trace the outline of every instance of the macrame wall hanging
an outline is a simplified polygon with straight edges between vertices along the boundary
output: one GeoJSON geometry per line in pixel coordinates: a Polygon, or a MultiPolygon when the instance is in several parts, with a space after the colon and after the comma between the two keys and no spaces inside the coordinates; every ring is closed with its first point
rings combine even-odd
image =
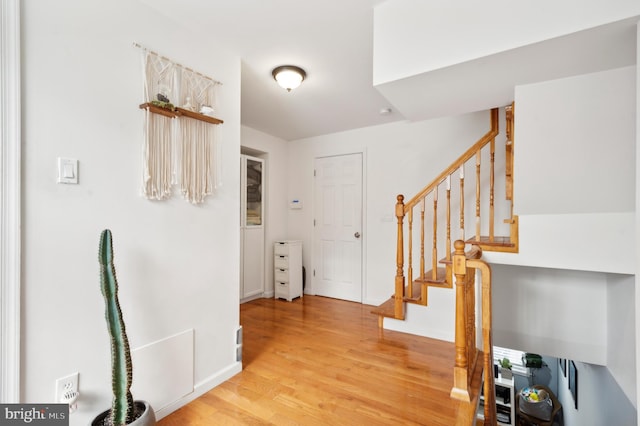
{"type": "Polygon", "coordinates": [[[215,124],[221,124],[222,120],[217,119],[211,115],[217,108],[215,93],[217,87],[221,83],[174,62],[136,44],[142,51],[144,89],[143,98],[144,102],[141,106],[144,110],[143,181],[143,193],[146,198],[154,200],[163,200],[171,197],[173,185],[178,185],[184,198],[194,204],[202,203],[208,195],[212,195],[221,184],[220,173],[220,150],[215,135],[215,124]]]}
{"type": "MultiPolygon", "coordinates": [[[[190,201],[196,203],[201,203],[207,195],[212,194],[218,185],[217,167],[215,167],[215,159],[219,158],[215,137],[215,126],[199,120],[180,120],[180,186],[183,196],[190,201]]],[[[181,104],[193,108],[193,104],[209,106],[216,105],[215,94],[216,83],[208,79],[204,79],[196,73],[190,70],[182,70],[182,80],[181,104]]]]}

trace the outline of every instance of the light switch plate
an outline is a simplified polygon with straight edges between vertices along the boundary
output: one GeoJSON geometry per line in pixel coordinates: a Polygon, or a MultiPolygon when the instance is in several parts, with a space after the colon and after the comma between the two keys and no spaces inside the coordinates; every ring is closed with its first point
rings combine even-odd
{"type": "Polygon", "coordinates": [[[57,161],[58,165],[57,183],[72,184],[78,184],[78,160],[74,159],[58,157],[57,161]]]}

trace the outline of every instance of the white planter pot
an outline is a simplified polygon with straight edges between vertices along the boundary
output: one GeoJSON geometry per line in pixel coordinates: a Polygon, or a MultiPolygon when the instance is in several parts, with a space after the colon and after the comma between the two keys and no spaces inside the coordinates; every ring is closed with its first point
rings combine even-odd
{"type": "Polygon", "coordinates": [[[501,377],[506,380],[511,380],[513,377],[513,373],[511,369],[504,368],[500,368],[501,372],[501,377]]]}
{"type": "MultiPolygon", "coordinates": [[[[152,426],[156,425],[155,413],[151,406],[147,402],[143,401],[135,401],[134,403],[138,410],[143,410],[143,414],[131,423],[128,424],[128,426],[152,426]]],[[[111,410],[109,409],[99,414],[92,422],[90,426],[107,426],[107,422],[106,424],[105,421],[108,417],[111,410]]]]}

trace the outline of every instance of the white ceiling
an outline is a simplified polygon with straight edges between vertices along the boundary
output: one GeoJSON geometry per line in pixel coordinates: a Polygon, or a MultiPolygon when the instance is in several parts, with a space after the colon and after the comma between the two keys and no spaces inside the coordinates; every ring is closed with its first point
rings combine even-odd
{"type": "Polygon", "coordinates": [[[225,46],[242,57],[242,81],[241,116],[242,124],[287,140],[292,140],[400,120],[402,116],[396,113],[381,115],[379,110],[392,106],[373,86],[373,7],[384,0],[333,0],[311,1],[287,0],[140,0],[147,5],[206,36],[218,46],[225,46]],[[307,78],[300,87],[289,93],[277,85],[270,74],[274,67],[288,64],[300,66],[307,72],[307,78]]]}
{"type": "Polygon", "coordinates": [[[446,115],[454,115],[503,105],[513,101],[513,86],[636,64],[636,19],[629,19],[449,67],[383,84],[376,89],[373,85],[373,8],[386,0],[328,0],[316,1],[282,0],[139,0],[150,7],[203,35],[218,47],[225,47],[242,58],[241,124],[286,140],[293,140],[406,119],[419,120],[446,115]],[[289,93],[276,84],[271,75],[272,68],[287,64],[300,66],[307,71],[307,78],[300,87],[289,93]],[[392,107],[392,114],[381,115],[380,110],[392,107]]]}

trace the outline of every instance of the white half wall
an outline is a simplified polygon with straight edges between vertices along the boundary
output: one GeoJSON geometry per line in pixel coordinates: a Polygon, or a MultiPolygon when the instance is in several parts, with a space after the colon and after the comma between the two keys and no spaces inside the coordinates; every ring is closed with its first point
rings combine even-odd
{"type": "Polygon", "coordinates": [[[491,264],[504,264],[575,270],[628,274],[634,274],[636,269],[634,241],[632,237],[635,227],[635,213],[622,213],[561,214],[525,215],[519,216],[519,253],[514,253],[483,252],[484,259],[491,264]]]}
{"type": "MultiPolygon", "coordinates": [[[[23,70],[23,183],[22,402],[53,403],[55,379],[79,371],[79,409],[70,416],[72,426],[88,424],[95,415],[110,407],[111,391],[109,339],[104,318],[104,303],[100,293],[97,254],[100,231],[106,227],[112,229],[120,300],[131,346],[136,349],[193,328],[193,354],[181,355],[191,358],[192,368],[176,368],[184,382],[214,386],[213,377],[224,377],[239,367],[235,360],[235,333],[239,323],[239,236],[240,58],[218,45],[214,52],[205,35],[196,34],[135,1],[62,0],[58,2],[22,1],[23,70]],[[217,93],[220,116],[225,123],[215,128],[221,145],[222,188],[202,205],[193,206],[177,194],[166,202],[152,202],[141,197],[143,127],[141,110],[142,78],[140,51],[132,46],[134,41],[222,82],[217,93]],[[56,185],[56,157],[79,159],[79,185],[56,185]]],[[[135,389],[142,390],[149,386],[133,367],[135,389]]],[[[153,350],[146,358],[164,363],[153,350]]],[[[146,399],[145,394],[134,394],[135,399],[146,399]]]]}
{"type": "Polygon", "coordinates": [[[486,260],[493,263],[628,274],[634,274],[637,266],[634,239],[636,222],[635,205],[636,180],[635,163],[636,115],[635,85],[636,67],[627,67],[609,71],[516,87],[515,158],[515,212],[520,218],[520,250],[519,254],[485,253],[486,260]]]}
{"type": "Polygon", "coordinates": [[[516,107],[515,122],[515,183],[517,196],[514,213],[521,215],[544,214],[577,214],[635,212],[635,101],[636,67],[625,68],[516,87],[515,96],[516,107]]]}
{"type": "Polygon", "coordinates": [[[611,374],[633,406],[637,409],[636,374],[636,352],[635,297],[635,276],[625,275],[611,275],[607,276],[608,287],[607,296],[607,366],[611,374]]]}

